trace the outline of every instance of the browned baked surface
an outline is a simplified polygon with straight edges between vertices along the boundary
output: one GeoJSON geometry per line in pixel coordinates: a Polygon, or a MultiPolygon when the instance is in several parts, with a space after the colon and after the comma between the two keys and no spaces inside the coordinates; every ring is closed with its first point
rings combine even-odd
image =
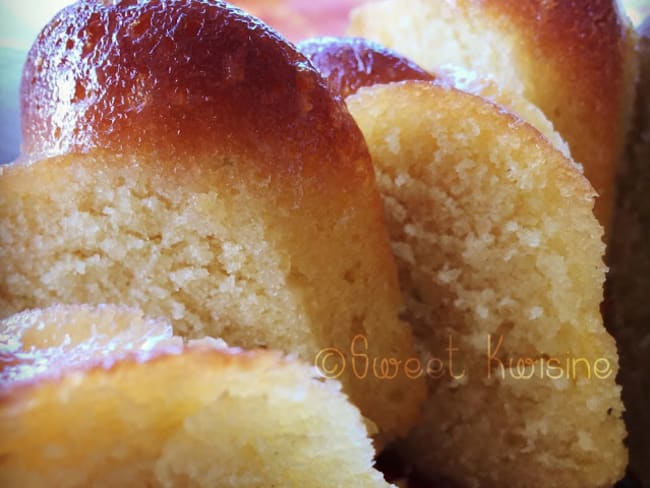
{"type": "Polygon", "coordinates": [[[487,13],[499,22],[514,25],[528,51],[530,77],[525,83],[525,93],[550,119],[569,144],[574,159],[585,166],[585,174],[598,193],[594,212],[605,228],[609,228],[615,192],[616,168],[622,153],[629,122],[633,92],[633,74],[637,68],[631,66],[634,42],[630,25],[623,19],[618,2],[610,0],[595,0],[542,2],[537,0],[484,0],[482,3],[487,13]]]}
{"type": "Polygon", "coordinates": [[[221,487],[315,486],[325,488],[335,486],[389,487],[380,473],[372,468],[373,449],[361,416],[341,391],[338,382],[322,380],[310,366],[273,351],[242,351],[208,339],[183,344],[179,337],[172,337],[170,322],[146,318],[139,310],[113,306],[57,306],[46,309],[27,311],[0,322],[0,329],[11,333],[0,338],[1,349],[14,349],[18,365],[4,370],[0,387],[0,483],[6,487],[150,486],[221,487]]]}
{"type": "Polygon", "coordinates": [[[596,215],[606,228],[609,224],[613,202],[615,169],[622,152],[632,96],[633,62],[633,38],[630,24],[620,15],[618,3],[612,0],[547,1],[533,0],[469,0],[430,2],[423,0],[371,2],[353,12],[349,33],[375,39],[408,56],[427,70],[433,70],[447,63],[457,64],[494,77],[505,86],[519,90],[545,113],[569,144],[574,160],[584,165],[586,175],[600,196],[596,203],[596,215]],[[436,18],[442,23],[437,28],[429,27],[436,18]]]}
{"type": "Polygon", "coordinates": [[[332,92],[347,97],[363,87],[385,83],[409,80],[428,80],[480,96],[501,105],[538,129],[557,149],[570,158],[570,152],[567,144],[555,130],[552,124],[540,110],[518,93],[499,86],[488,77],[457,67],[446,66],[429,73],[405,57],[384,47],[380,44],[363,38],[335,37],[323,37],[304,40],[297,46],[310,60],[325,78],[332,92]]]}
{"type": "MultiPolygon", "coordinates": [[[[270,28],[226,3],[183,0],[137,3],[125,1],[107,4],[82,1],[59,13],[37,39],[26,65],[22,91],[25,139],[23,160],[0,168],[0,316],[55,303],[114,303],[140,307],[146,314],[171,318],[176,334],[195,338],[207,335],[223,338],[233,346],[275,348],[313,362],[321,350],[334,347],[349,361],[354,336],[367,337],[369,358],[406,360],[414,354],[410,329],[399,319],[400,297],[394,260],[391,253],[372,165],[362,136],[342,101],[332,96],[322,78],[303,55],[270,28]]],[[[351,399],[387,438],[405,434],[416,419],[423,394],[422,382],[409,379],[402,370],[392,382],[370,375],[360,379],[349,363],[339,377],[351,399]]]]}
{"type": "Polygon", "coordinates": [[[435,77],[411,61],[375,42],[363,38],[341,37],[322,37],[309,39],[299,42],[297,47],[319,70],[328,83],[330,90],[344,98],[356,92],[359,88],[376,84],[407,80],[434,80],[435,77]]]}
{"type": "Polygon", "coordinates": [[[573,164],[533,127],[492,102],[445,85],[419,81],[406,81],[363,88],[346,100],[369,145],[376,169],[408,318],[413,327],[423,359],[440,368],[428,377],[429,394],[421,420],[404,444],[405,455],[424,475],[448,477],[463,486],[508,487],[548,486],[609,488],[623,475],[627,460],[620,388],[615,381],[618,364],[615,341],[604,329],[599,308],[604,277],[602,229],[593,215],[594,190],[573,164]],[[608,374],[596,376],[593,368],[572,367],[573,362],[607,364],[608,374]],[[550,376],[544,372],[549,360],[556,369],[550,376]]]}
{"type": "Polygon", "coordinates": [[[235,152],[266,166],[265,170],[290,177],[301,174],[307,179],[324,171],[338,174],[342,185],[368,176],[368,166],[356,163],[367,158],[360,133],[343,108],[329,94],[322,80],[308,65],[307,60],[273,31],[257,20],[222,2],[205,3],[190,1],[163,2],[156,0],[142,5],[125,1],[112,5],[83,1],[65,9],[52,20],[36,40],[25,66],[21,88],[23,152],[32,155],[84,152],[98,146],[117,153],[151,152],[168,161],[191,155],[217,151],[235,152]],[[288,159],[295,161],[295,165],[285,165],[288,159]]]}

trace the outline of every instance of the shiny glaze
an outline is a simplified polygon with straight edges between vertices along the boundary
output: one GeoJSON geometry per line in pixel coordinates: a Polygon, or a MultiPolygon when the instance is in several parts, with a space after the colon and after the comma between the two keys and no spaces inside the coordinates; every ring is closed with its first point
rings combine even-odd
{"type": "Polygon", "coordinates": [[[90,151],[97,148],[123,154],[145,152],[176,163],[213,152],[246,156],[272,173],[318,175],[324,168],[352,166],[352,174],[368,176],[372,173],[363,137],[341,101],[331,96],[324,82],[305,57],[273,30],[244,12],[218,0],[153,0],[146,3],[130,0],[103,3],[83,0],[61,11],[40,34],[28,56],[21,84],[23,153],[38,156],[90,151]]]}
{"type": "Polygon", "coordinates": [[[345,98],[363,87],[392,82],[408,80],[433,80],[434,76],[430,74],[413,62],[375,42],[363,38],[347,37],[321,37],[305,40],[298,44],[298,48],[312,61],[326,79],[332,92],[345,98]]]}

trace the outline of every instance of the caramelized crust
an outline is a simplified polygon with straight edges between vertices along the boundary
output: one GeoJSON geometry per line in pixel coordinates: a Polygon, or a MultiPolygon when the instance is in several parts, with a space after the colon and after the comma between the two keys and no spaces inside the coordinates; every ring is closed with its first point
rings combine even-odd
{"type": "MultiPolygon", "coordinates": [[[[259,21],[223,2],[170,1],[156,0],[145,3],[126,0],[114,3],[82,1],[61,11],[41,33],[31,50],[24,70],[21,89],[23,150],[30,157],[88,151],[97,147],[124,154],[141,152],[156,153],[163,159],[176,162],[183,157],[215,152],[247,155],[275,173],[318,175],[320,169],[368,157],[361,135],[341,103],[332,99],[323,81],[306,59],[279,35],[259,21]]],[[[368,175],[369,167],[361,166],[353,170],[368,175]]]]}
{"type": "Polygon", "coordinates": [[[360,88],[380,84],[403,81],[432,81],[486,98],[503,106],[534,126],[565,155],[570,158],[570,152],[566,143],[554,129],[552,124],[539,109],[519,94],[500,87],[488,78],[458,67],[447,66],[428,73],[410,60],[378,43],[361,38],[323,37],[306,40],[298,44],[299,49],[307,56],[326,79],[332,92],[345,98],[357,92],[360,88]]]}
{"type": "Polygon", "coordinates": [[[542,110],[569,144],[573,158],[584,166],[586,176],[599,194],[595,207],[596,216],[607,229],[613,204],[615,168],[622,151],[632,96],[635,65],[632,59],[634,38],[616,0],[543,1],[539,0],[443,0],[436,2],[421,0],[371,2],[353,12],[349,32],[378,40],[412,59],[430,71],[447,64],[457,64],[494,77],[501,85],[519,92],[542,110]]]}
{"type": "MultiPolygon", "coordinates": [[[[0,318],[27,308],[47,307],[55,303],[113,303],[137,306],[149,315],[171,318],[176,334],[193,338],[209,335],[246,348],[266,347],[281,350],[313,363],[321,350],[334,347],[348,356],[354,336],[367,333],[369,357],[406,359],[414,355],[410,328],[398,318],[401,303],[396,272],[370,158],[364,139],[343,102],[332,95],[321,76],[295,47],[257,20],[223,2],[213,0],[81,1],[58,14],[40,35],[30,53],[22,85],[25,160],[0,168],[0,318]]],[[[406,434],[417,418],[425,384],[401,374],[394,381],[356,376],[350,366],[340,376],[346,392],[386,440],[406,434]]]]}
{"type": "Polygon", "coordinates": [[[338,382],[323,380],[309,365],[270,350],[242,350],[228,347],[221,341],[209,338],[184,344],[179,337],[172,337],[171,323],[146,317],[139,310],[111,305],[59,305],[45,309],[30,310],[0,321],[0,348],[13,350],[17,362],[37,363],[41,368],[24,364],[24,375],[0,376],[0,486],[28,488],[46,486],[56,488],[145,486],[152,487],[304,487],[358,486],[366,488],[389,488],[380,473],[372,468],[373,451],[360,412],[349,403],[338,382]]]}
{"type": "Polygon", "coordinates": [[[531,49],[529,60],[541,75],[540,80],[528,79],[525,88],[531,99],[544,111],[568,142],[575,160],[585,165],[585,173],[600,196],[596,201],[595,212],[601,223],[607,228],[610,221],[614,195],[615,169],[622,150],[627,128],[628,111],[623,108],[631,102],[630,65],[631,39],[616,0],[557,1],[545,2],[537,0],[482,0],[483,8],[499,22],[514,24],[523,42],[531,49]],[[547,62],[556,73],[549,75],[545,67],[547,62]]]}
{"type": "Polygon", "coordinates": [[[363,38],[345,37],[319,37],[305,40],[298,44],[299,50],[307,56],[327,81],[332,92],[344,98],[357,92],[360,88],[385,83],[409,80],[435,80],[434,76],[399,54],[386,48],[380,44],[363,38]]]}

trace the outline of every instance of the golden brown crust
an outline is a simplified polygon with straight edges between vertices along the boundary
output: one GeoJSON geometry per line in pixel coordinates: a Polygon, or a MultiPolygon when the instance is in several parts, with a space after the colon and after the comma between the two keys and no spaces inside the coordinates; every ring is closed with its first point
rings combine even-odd
{"type": "Polygon", "coordinates": [[[361,134],[341,102],[332,99],[323,81],[307,60],[279,35],[256,19],[220,1],[207,3],[188,0],[137,2],[125,0],[110,4],[82,0],[60,12],[41,33],[31,50],[24,70],[21,89],[23,142],[23,152],[33,156],[85,152],[97,147],[124,154],[141,152],[154,153],[169,161],[178,162],[179,158],[217,152],[248,155],[271,172],[310,177],[332,167],[344,172],[342,182],[353,173],[368,175],[369,167],[340,168],[351,161],[368,160],[361,134]]]}
{"type": "Polygon", "coordinates": [[[544,73],[554,69],[555,75],[546,80],[554,90],[529,84],[525,87],[530,99],[541,108],[570,145],[573,158],[585,166],[585,173],[599,195],[594,212],[606,229],[610,220],[613,201],[615,172],[626,131],[624,121],[627,114],[622,111],[629,93],[626,69],[629,37],[626,33],[627,27],[617,7],[617,2],[610,0],[547,1],[531,0],[471,0],[500,22],[514,25],[526,48],[530,50],[529,59],[538,66],[531,71],[544,73]]]}
{"type": "MultiPolygon", "coordinates": [[[[370,4],[353,13],[350,32],[378,38],[394,49],[405,51],[405,46],[421,51],[421,56],[433,59],[445,58],[445,62],[486,65],[491,62],[473,56],[475,52],[486,52],[498,58],[499,68],[509,73],[484,73],[520,82],[525,97],[540,108],[568,143],[574,159],[584,166],[586,175],[598,193],[595,212],[601,223],[607,228],[610,220],[614,194],[614,174],[622,151],[633,90],[634,67],[631,26],[620,11],[617,0],[443,0],[434,3],[421,0],[370,4]],[[434,55],[436,47],[418,46],[419,29],[426,28],[426,13],[436,16],[439,10],[459,20],[475,38],[483,36],[487,45],[461,46],[459,57],[434,55]],[[391,32],[391,42],[371,33],[382,30],[372,25],[373,13],[383,11],[385,17],[404,10],[404,18],[384,30],[391,32]]],[[[419,57],[407,52],[416,61],[429,70],[437,68],[424,62],[419,57]]],[[[455,37],[450,28],[449,37],[455,37]]]]}
{"type": "Polygon", "coordinates": [[[385,83],[409,80],[435,80],[434,76],[430,74],[413,62],[393,51],[386,48],[380,44],[363,38],[353,37],[321,37],[304,40],[298,44],[299,50],[309,58],[327,81],[332,92],[344,98],[357,92],[360,88],[385,83]]]}
{"type": "Polygon", "coordinates": [[[222,369],[232,367],[245,370],[253,370],[261,364],[271,364],[280,365],[289,362],[280,352],[265,350],[243,350],[239,348],[221,348],[211,347],[205,344],[191,344],[187,345],[173,344],[160,347],[149,351],[143,350],[119,351],[106,358],[92,358],[76,364],[69,364],[62,368],[57,369],[57,365],[52,365],[52,371],[23,380],[0,385],[0,405],[9,404],[20,400],[22,394],[29,394],[33,389],[41,387],[46,383],[55,384],[72,375],[91,376],[97,374],[114,374],[121,370],[127,370],[137,365],[157,362],[188,363],[202,364],[206,368],[222,369]]]}

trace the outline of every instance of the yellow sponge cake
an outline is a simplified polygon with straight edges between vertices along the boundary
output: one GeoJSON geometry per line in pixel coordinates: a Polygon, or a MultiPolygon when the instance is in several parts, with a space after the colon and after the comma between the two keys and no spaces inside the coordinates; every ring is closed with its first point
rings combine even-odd
{"type": "MultiPolygon", "coordinates": [[[[360,41],[327,39],[299,44],[328,78],[331,87],[354,86],[358,91],[345,98],[349,108],[366,137],[376,169],[407,311],[405,315],[415,329],[430,390],[422,420],[402,446],[404,459],[432,478],[446,477],[463,486],[538,486],[609,487],[622,476],[627,461],[620,389],[614,381],[618,367],[615,343],[604,329],[599,309],[604,278],[602,229],[592,214],[594,191],[573,162],[560,152],[542,133],[503,107],[474,94],[458,90],[459,80],[450,73],[433,81],[413,81],[415,71],[404,72],[400,82],[391,67],[398,63],[350,63],[350,59],[374,60],[387,54],[368,42],[359,56],[360,41]]],[[[479,82],[474,92],[486,91],[500,100],[504,95],[479,82]]]]}
{"type": "Polygon", "coordinates": [[[341,392],[338,382],[322,379],[314,368],[275,352],[234,350],[207,340],[186,344],[171,335],[171,324],[146,318],[137,310],[108,306],[55,306],[47,309],[27,311],[0,322],[2,364],[0,395],[0,484],[5,487],[117,487],[134,486],[167,487],[330,487],[335,486],[388,487],[381,474],[372,468],[373,449],[360,413],[341,392]]]}
{"type": "Polygon", "coordinates": [[[616,166],[622,154],[633,100],[634,80],[636,74],[635,37],[632,25],[624,15],[617,0],[546,1],[542,0],[386,0],[365,4],[352,12],[349,34],[367,37],[380,42],[413,60],[427,70],[434,71],[449,65],[462,67],[493,78],[499,86],[524,96],[544,113],[567,142],[574,159],[584,166],[585,174],[598,193],[595,209],[599,221],[607,230],[613,207],[616,166]]]}
{"type": "MultiPolygon", "coordinates": [[[[411,331],[398,317],[401,304],[396,271],[370,157],[362,135],[343,103],[331,95],[321,77],[301,53],[260,21],[222,2],[152,0],[147,2],[80,2],[60,12],[37,38],[26,63],[22,83],[24,152],[22,159],[0,169],[0,316],[57,303],[112,303],[139,307],[148,315],[170,318],[177,334],[192,338],[207,335],[224,338],[231,346],[275,348],[312,363],[321,349],[335,347],[349,359],[354,336],[365,335],[370,357],[405,360],[413,355],[411,331]]],[[[372,376],[360,379],[347,367],[339,378],[353,401],[387,438],[405,434],[417,418],[424,385],[401,374],[390,382],[372,376]]]]}

